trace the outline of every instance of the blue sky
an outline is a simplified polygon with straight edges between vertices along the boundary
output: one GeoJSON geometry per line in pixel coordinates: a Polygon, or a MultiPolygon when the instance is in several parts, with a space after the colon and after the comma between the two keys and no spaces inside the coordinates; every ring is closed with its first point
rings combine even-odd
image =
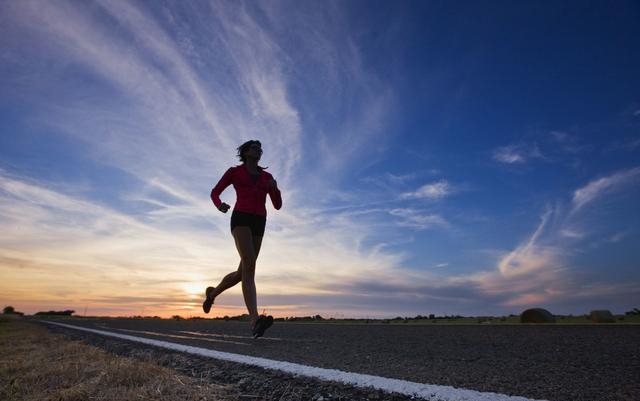
{"type": "MultiPolygon", "coordinates": [[[[263,159],[284,193],[284,208],[277,212],[269,208],[268,226],[257,274],[260,307],[276,315],[381,316],[428,314],[515,314],[528,307],[545,307],[556,313],[584,313],[598,307],[624,313],[640,303],[639,240],[640,151],[639,6],[637,2],[340,2],[137,2],[0,2],[0,116],[3,122],[0,138],[0,265],[2,269],[0,301],[27,312],[55,308],[73,308],[93,314],[198,314],[203,289],[237,267],[238,259],[228,228],[228,216],[217,213],[207,195],[227,167],[237,164],[234,148],[247,139],[261,139],[265,151],[263,159]]],[[[239,287],[217,299],[215,313],[236,315],[244,310],[239,287]]],[[[222,198],[233,204],[233,192],[229,189],[222,198]]]]}

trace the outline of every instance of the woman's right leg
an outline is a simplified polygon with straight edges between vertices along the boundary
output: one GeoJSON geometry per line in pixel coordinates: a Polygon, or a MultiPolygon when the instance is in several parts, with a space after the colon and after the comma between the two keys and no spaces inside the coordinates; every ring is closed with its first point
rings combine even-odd
{"type": "Polygon", "coordinates": [[[232,232],[237,248],[241,258],[241,276],[243,296],[248,310],[251,321],[251,326],[253,327],[258,318],[255,279],[256,254],[254,246],[253,236],[249,227],[243,226],[236,226],[232,232]]]}
{"type": "Polygon", "coordinates": [[[208,296],[215,299],[219,295],[226,290],[234,286],[240,282],[242,277],[241,274],[242,266],[242,262],[240,262],[237,270],[226,275],[216,287],[212,290],[208,296]]]}

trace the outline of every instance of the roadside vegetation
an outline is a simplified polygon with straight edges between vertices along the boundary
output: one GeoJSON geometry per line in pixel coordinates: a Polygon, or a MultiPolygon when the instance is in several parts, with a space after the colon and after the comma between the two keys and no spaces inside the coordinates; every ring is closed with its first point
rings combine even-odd
{"type": "MultiPolygon", "coordinates": [[[[413,325],[476,325],[480,324],[501,325],[521,325],[519,315],[499,316],[477,316],[473,317],[457,316],[433,316],[399,317],[388,319],[319,319],[315,317],[302,317],[284,318],[274,319],[277,321],[295,323],[341,324],[358,324],[413,325]]],[[[549,324],[586,325],[599,325],[603,323],[594,323],[589,315],[567,315],[569,316],[555,315],[556,323],[549,324]]],[[[627,324],[640,324],[640,315],[633,315],[627,316],[619,315],[615,317],[615,322],[606,324],[620,325],[627,324]]]]}
{"type": "MultiPolygon", "coordinates": [[[[519,315],[510,315],[508,316],[477,316],[473,317],[457,316],[409,317],[398,317],[387,319],[378,319],[318,318],[314,316],[304,317],[284,317],[273,319],[277,322],[297,324],[353,324],[362,325],[366,324],[379,325],[522,325],[519,315]]],[[[556,322],[543,324],[559,325],[640,325],[640,315],[616,315],[614,323],[594,323],[589,315],[555,315],[556,322]]],[[[219,318],[187,317],[175,316],[169,319],[176,320],[192,321],[201,320],[228,321],[248,321],[248,317],[242,315],[233,317],[219,318]]],[[[160,317],[154,316],[89,317],[79,316],[74,316],[70,319],[130,319],[153,320],[164,320],[160,317]]],[[[50,320],[69,319],[54,315],[52,316],[40,316],[50,320]]]]}
{"type": "Polygon", "coordinates": [[[228,400],[237,399],[229,388],[202,380],[177,374],[171,369],[160,366],[152,360],[142,361],[110,354],[104,351],[77,341],[73,341],[62,335],[51,333],[47,329],[34,324],[25,322],[17,316],[0,316],[0,399],[4,401],[76,401],[93,399],[102,400],[155,400],[162,401],[185,400],[228,400]]]}
{"type": "MultiPolygon", "coordinates": [[[[392,318],[346,318],[324,317],[320,315],[304,316],[278,317],[274,321],[279,322],[313,324],[376,324],[395,325],[399,324],[420,325],[475,325],[480,324],[487,325],[521,325],[520,316],[513,314],[506,316],[473,316],[447,315],[441,316],[432,314],[410,317],[399,316],[392,318]]],[[[543,324],[578,325],[599,325],[603,324],[614,325],[640,325],[640,309],[635,308],[622,314],[610,315],[612,320],[605,323],[594,321],[589,313],[578,315],[554,315],[555,322],[543,324]]],[[[73,310],[38,312],[32,316],[49,319],[80,318],[86,319],[97,318],[103,319],[108,317],[77,316],[73,310]]],[[[204,320],[249,322],[249,314],[242,315],[205,318],[201,316],[192,316],[186,317],[175,315],[169,319],[176,320],[204,320]]],[[[158,316],[121,316],[115,318],[140,319],[150,320],[163,318],[158,316]]],[[[25,315],[20,312],[14,312],[13,307],[7,306],[4,310],[4,315],[25,315]]]]}
{"type": "MultiPolygon", "coordinates": [[[[326,318],[320,315],[283,317],[275,318],[276,322],[312,324],[387,324],[394,325],[398,324],[421,325],[439,324],[444,325],[473,325],[482,324],[505,325],[520,325],[520,315],[513,314],[506,316],[472,316],[450,315],[441,316],[430,314],[428,315],[418,315],[413,317],[377,318],[336,318],[332,317],[326,318]]],[[[614,322],[610,323],[595,323],[590,314],[578,315],[555,315],[556,322],[549,324],[586,325],[595,324],[634,325],[640,325],[640,311],[637,307],[623,315],[613,315],[614,322]]],[[[249,314],[243,314],[236,316],[230,316],[206,318],[199,316],[193,317],[171,316],[172,320],[205,320],[228,321],[249,321],[249,314]]],[[[125,318],[140,319],[162,319],[157,316],[131,316],[125,318]]]]}

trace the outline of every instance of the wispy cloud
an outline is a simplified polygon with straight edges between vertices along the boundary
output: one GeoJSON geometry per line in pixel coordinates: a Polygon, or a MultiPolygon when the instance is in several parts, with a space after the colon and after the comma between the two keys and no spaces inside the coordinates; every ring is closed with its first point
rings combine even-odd
{"type": "Polygon", "coordinates": [[[403,184],[415,179],[418,175],[415,173],[399,174],[387,173],[384,175],[384,179],[385,178],[391,182],[398,184],[403,184]]]}
{"type": "Polygon", "coordinates": [[[550,131],[534,131],[528,134],[520,141],[493,149],[491,156],[494,161],[505,164],[515,166],[519,165],[523,166],[535,162],[543,161],[549,163],[565,163],[570,162],[574,164],[580,162],[576,158],[591,148],[580,141],[580,136],[568,131],[558,130],[552,130],[550,131]]]}
{"type": "Polygon", "coordinates": [[[481,290],[484,294],[498,297],[501,304],[506,307],[529,307],[537,305],[546,305],[558,299],[565,298],[570,295],[570,288],[574,285],[569,278],[565,262],[566,255],[562,247],[543,244],[542,237],[554,211],[548,210],[541,216],[541,220],[538,226],[528,239],[498,259],[496,270],[490,270],[473,274],[470,277],[471,282],[481,290]]]}
{"type": "Polygon", "coordinates": [[[509,145],[497,148],[493,152],[492,157],[495,161],[508,164],[523,164],[533,159],[542,159],[544,158],[536,142],[531,144],[525,144],[509,145]]]}
{"type": "Polygon", "coordinates": [[[528,240],[506,255],[498,264],[500,272],[506,277],[511,277],[531,273],[537,270],[547,267],[556,262],[557,258],[557,250],[551,247],[542,246],[537,242],[551,215],[551,211],[547,211],[541,218],[541,222],[535,231],[528,240]]]}
{"type": "Polygon", "coordinates": [[[573,238],[578,239],[583,238],[587,235],[585,232],[574,229],[569,228],[565,228],[561,230],[560,231],[560,235],[564,236],[562,237],[573,238]]]}
{"type": "Polygon", "coordinates": [[[581,153],[588,148],[583,144],[581,144],[580,139],[577,135],[568,132],[562,131],[553,130],[548,133],[553,143],[551,149],[555,147],[559,147],[554,153],[558,153],[558,150],[570,154],[577,154],[581,153]]]}
{"type": "Polygon", "coordinates": [[[629,233],[625,231],[621,231],[623,232],[618,232],[612,235],[608,238],[607,239],[608,242],[613,243],[617,243],[621,241],[626,237],[627,237],[629,233]]]}
{"type": "Polygon", "coordinates": [[[526,157],[514,146],[506,146],[495,149],[493,153],[493,159],[499,162],[510,164],[517,163],[523,163],[526,161],[526,157]]]}
{"type": "Polygon", "coordinates": [[[404,226],[422,230],[435,227],[445,228],[449,228],[452,226],[442,216],[435,214],[430,214],[422,212],[418,210],[407,208],[397,208],[389,211],[389,214],[400,218],[400,220],[396,223],[401,226],[404,226]]]}
{"type": "Polygon", "coordinates": [[[610,175],[592,181],[583,187],[578,189],[573,193],[572,206],[572,212],[576,212],[588,204],[602,197],[612,193],[628,185],[636,183],[640,177],[640,167],[636,167],[630,169],[619,171],[610,175]]]}
{"type": "Polygon", "coordinates": [[[453,190],[452,186],[445,180],[440,180],[440,181],[423,185],[414,191],[410,192],[405,192],[400,195],[400,199],[440,199],[445,197],[451,194],[453,190]]]}

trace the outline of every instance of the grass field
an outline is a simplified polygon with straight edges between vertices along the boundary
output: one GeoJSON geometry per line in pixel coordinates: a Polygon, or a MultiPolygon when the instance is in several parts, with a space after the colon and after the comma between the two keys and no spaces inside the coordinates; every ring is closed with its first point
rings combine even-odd
{"type": "Polygon", "coordinates": [[[109,354],[99,349],[51,332],[41,326],[18,319],[0,316],[0,399],[4,401],[41,401],[45,400],[68,401],[76,401],[93,399],[102,400],[196,400],[200,401],[213,400],[225,401],[238,399],[231,389],[191,377],[184,376],[151,360],[141,361],[109,354]]]}

